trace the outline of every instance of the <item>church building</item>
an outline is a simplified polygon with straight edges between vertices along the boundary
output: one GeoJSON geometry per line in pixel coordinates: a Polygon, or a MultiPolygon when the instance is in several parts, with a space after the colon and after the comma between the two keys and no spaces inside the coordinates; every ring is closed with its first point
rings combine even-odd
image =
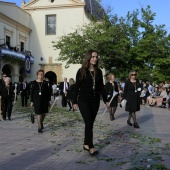
{"type": "Polygon", "coordinates": [[[95,0],[91,1],[92,0],[31,0],[27,3],[23,0],[21,0],[21,7],[19,7],[14,3],[0,1],[0,67],[1,73],[4,72],[10,76],[11,76],[13,82],[23,81],[23,79],[30,81],[36,79],[36,74],[37,70],[42,69],[45,71],[45,75],[53,84],[53,82],[57,83],[63,81],[63,77],[71,78],[75,78],[76,73],[80,65],[78,64],[70,65],[70,68],[65,68],[66,62],[58,61],[59,54],[59,50],[54,50],[52,41],[57,41],[61,36],[66,35],[71,32],[74,32],[76,28],[80,27],[87,23],[91,22],[89,15],[89,13],[98,17],[100,17],[96,11],[100,6],[95,0]]]}

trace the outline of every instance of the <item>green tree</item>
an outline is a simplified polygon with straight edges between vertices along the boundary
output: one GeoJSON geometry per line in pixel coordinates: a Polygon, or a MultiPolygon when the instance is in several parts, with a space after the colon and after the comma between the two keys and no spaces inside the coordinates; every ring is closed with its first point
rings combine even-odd
{"type": "Polygon", "coordinates": [[[126,17],[119,17],[116,15],[104,15],[103,19],[99,22],[95,21],[83,26],[78,28],[73,32],[67,35],[61,37],[57,42],[53,42],[54,48],[60,50],[59,60],[67,61],[66,68],[71,64],[83,63],[82,62],[85,52],[89,49],[94,49],[98,51],[100,55],[100,59],[101,67],[105,68],[108,73],[114,71],[120,79],[125,79],[131,69],[136,70],[139,74],[141,79],[145,80],[158,81],[169,80],[170,78],[169,74],[170,54],[170,37],[165,29],[165,25],[154,25],[153,22],[155,19],[156,14],[151,11],[150,6],[145,9],[137,10],[127,13],[126,17]]]}

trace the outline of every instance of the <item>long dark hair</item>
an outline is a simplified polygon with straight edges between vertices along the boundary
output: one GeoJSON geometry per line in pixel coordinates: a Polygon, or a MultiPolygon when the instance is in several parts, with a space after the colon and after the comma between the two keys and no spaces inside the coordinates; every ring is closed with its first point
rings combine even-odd
{"type": "MultiPolygon", "coordinates": [[[[94,50],[91,50],[87,51],[87,52],[85,56],[84,60],[82,64],[81,71],[81,78],[85,78],[86,76],[86,72],[89,68],[90,64],[90,61],[92,57],[92,53],[95,52],[97,53],[98,52],[94,50]]],[[[94,66],[95,76],[97,74],[98,64],[98,59],[97,62],[94,66]]]]}

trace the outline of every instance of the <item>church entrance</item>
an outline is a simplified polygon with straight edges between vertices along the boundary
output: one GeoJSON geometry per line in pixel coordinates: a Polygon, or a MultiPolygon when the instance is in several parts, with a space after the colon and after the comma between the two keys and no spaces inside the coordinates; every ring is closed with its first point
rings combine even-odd
{"type": "Polygon", "coordinates": [[[57,81],[57,76],[56,75],[53,71],[49,71],[45,74],[45,78],[48,78],[50,83],[53,84],[55,83],[56,85],[57,81]]]}

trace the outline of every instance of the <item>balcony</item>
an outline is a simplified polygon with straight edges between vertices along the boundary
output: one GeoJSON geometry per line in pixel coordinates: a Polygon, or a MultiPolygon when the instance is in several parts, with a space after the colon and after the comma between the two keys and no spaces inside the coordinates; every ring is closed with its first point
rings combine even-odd
{"type": "Polygon", "coordinates": [[[3,55],[7,55],[11,57],[14,57],[23,61],[25,61],[25,57],[28,56],[30,56],[30,61],[33,65],[34,61],[34,58],[29,52],[25,53],[18,52],[4,48],[0,48],[0,55],[2,58],[3,60],[3,55]]]}

